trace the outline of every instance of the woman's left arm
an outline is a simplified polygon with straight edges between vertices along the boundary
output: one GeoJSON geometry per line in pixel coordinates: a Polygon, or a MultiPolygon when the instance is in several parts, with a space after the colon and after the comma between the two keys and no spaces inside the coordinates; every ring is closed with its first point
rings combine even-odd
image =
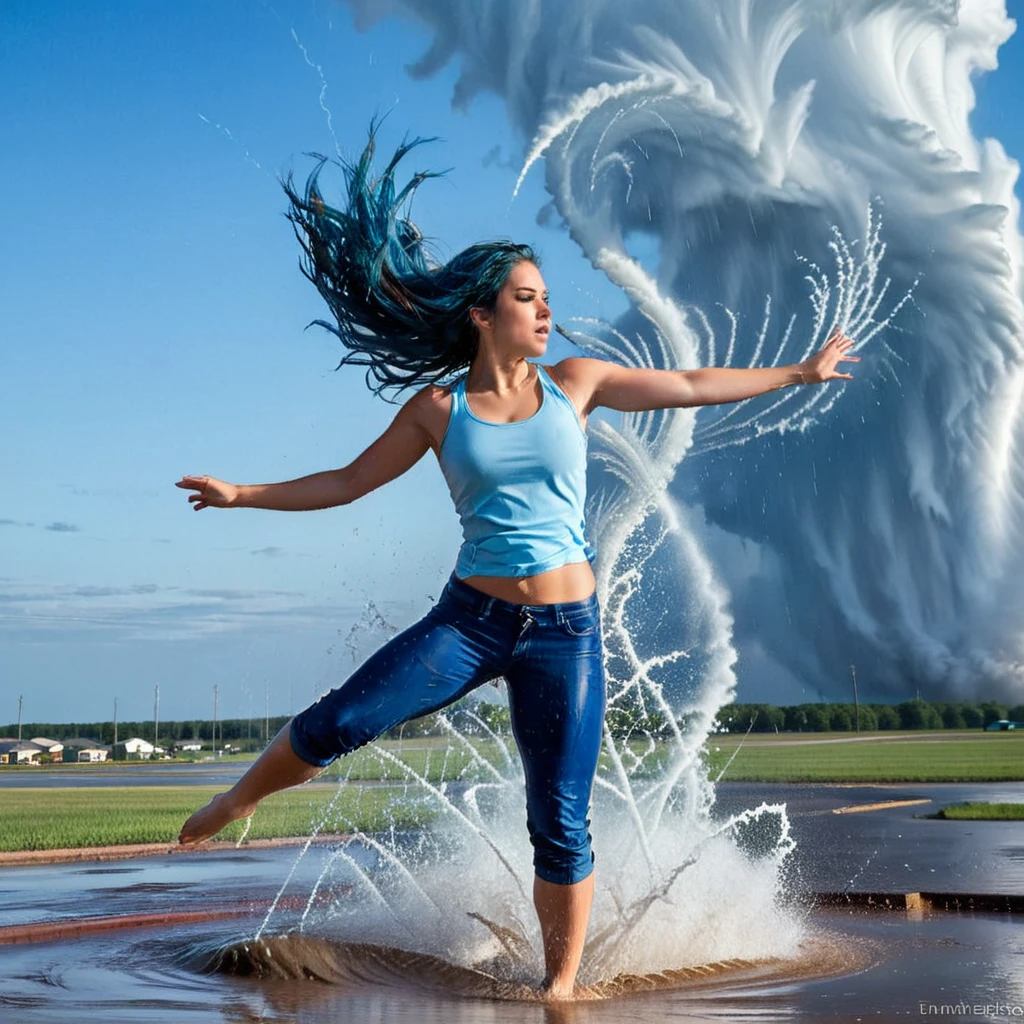
{"type": "Polygon", "coordinates": [[[558,367],[560,374],[573,391],[578,403],[588,413],[599,406],[626,412],[723,404],[743,400],[796,384],[815,384],[837,379],[853,379],[851,375],[837,370],[840,362],[859,362],[859,357],[848,354],[855,343],[837,329],[818,353],[802,363],[774,368],[709,368],[681,371],[628,368],[605,360],[584,358],[563,360],[558,367]]]}

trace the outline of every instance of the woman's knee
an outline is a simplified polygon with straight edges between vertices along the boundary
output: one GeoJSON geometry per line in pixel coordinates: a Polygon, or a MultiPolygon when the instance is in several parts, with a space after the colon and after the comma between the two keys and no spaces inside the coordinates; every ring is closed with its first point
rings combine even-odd
{"type": "Polygon", "coordinates": [[[343,693],[344,687],[331,691],[292,719],[290,736],[292,747],[297,756],[311,764],[323,766],[371,741],[387,728],[359,709],[357,704],[343,693]]]}
{"type": "Polygon", "coordinates": [[[527,828],[534,851],[534,869],[539,878],[557,884],[574,884],[586,878],[593,871],[594,858],[588,813],[593,777],[553,780],[550,775],[543,782],[534,775],[527,790],[527,828]]]}
{"type": "Polygon", "coordinates": [[[593,870],[594,856],[588,818],[577,828],[562,822],[540,828],[534,821],[527,822],[534,851],[533,863],[536,875],[543,880],[554,884],[569,885],[583,881],[593,870]]]}

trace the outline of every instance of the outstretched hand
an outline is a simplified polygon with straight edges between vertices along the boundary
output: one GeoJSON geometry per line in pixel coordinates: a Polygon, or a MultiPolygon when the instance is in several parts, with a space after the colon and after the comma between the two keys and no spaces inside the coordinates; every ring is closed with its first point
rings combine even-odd
{"type": "Polygon", "coordinates": [[[188,496],[188,501],[193,504],[193,509],[197,511],[208,507],[227,508],[232,506],[237,499],[239,488],[235,485],[207,476],[185,476],[174,486],[196,492],[188,496]]]}
{"type": "Polygon", "coordinates": [[[858,362],[861,358],[848,354],[855,344],[852,339],[844,335],[837,326],[832,332],[826,344],[818,353],[799,365],[801,376],[805,383],[819,383],[835,379],[852,380],[853,376],[848,373],[839,372],[837,367],[840,362],[858,362]]]}

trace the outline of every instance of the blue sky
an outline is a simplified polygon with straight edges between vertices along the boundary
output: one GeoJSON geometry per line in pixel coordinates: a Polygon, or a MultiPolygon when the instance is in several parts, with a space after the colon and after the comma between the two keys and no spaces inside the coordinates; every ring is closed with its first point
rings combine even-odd
{"type": "MultiPolygon", "coordinates": [[[[394,411],[367,391],[356,368],[334,372],[339,352],[330,334],[304,326],[324,310],[301,274],[277,176],[290,170],[304,177],[310,151],[355,153],[372,115],[387,112],[381,148],[393,146],[406,132],[443,137],[412,155],[408,168],[453,168],[447,179],[426,184],[413,210],[422,227],[453,251],[481,237],[507,235],[539,245],[557,316],[614,316],[625,307],[559,229],[536,226],[543,172],[534,171],[515,203],[509,202],[523,143],[509,134],[500,102],[480,97],[466,113],[449,109],[454,67],[426,83],[409,80],[404,67],[428,46],[426,34],[397,21],[358,35],[345,8],[330,3],[184,2],[175,5],[7,1],[0,16],[0,165],[5,183],[0,256],[0,471],[0,723],[16,719],[18,694],[24,694],[26,720],[109,719],[116,695],[122,719],[148,717],[159,682],[162,718],[209,717],[214,683],[220,685],[222,714],[261,712],[268,685],[271,713],[286,713],[342,679],[380,631],[349,632],[370,601],[397,627],[421,613],[451,570],[459,532],[440,474],[429,458],[403,479],[350,508],[298,515],[262,512],[191,512],[172,482],[188,471],[247,481],[282,479],[346,463],[382,430],[394,411]]],[[[1012,156],[1024,156],[1024,135],[1017,121],[1024,84],[1024,43],[1018,35],[1002,50],[1000,70],[981,83],[976,132],[1000,138],[1012,156]]]]}

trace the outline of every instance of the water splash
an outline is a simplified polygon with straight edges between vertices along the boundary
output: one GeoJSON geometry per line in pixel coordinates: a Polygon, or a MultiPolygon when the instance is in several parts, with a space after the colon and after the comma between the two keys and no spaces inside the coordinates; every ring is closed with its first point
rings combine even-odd
{"type": "MultiPolygon", "coordinates": [[[[595,567],[603,613],[609,688],[602,763],[596,780],[593,825],[601,866],[592,929],[585,956],[584,982],[736,957],[775,958],[798,955],[803,937],[802,918],[779,905],[784,865],[794,846],[784,805],[765,805],[719,820],[702,753],[719,707],[732,698],[735,682],[727,597],[695,536],[690,510],[668,494],[677,465],[698,437],[693,409],[626,414],[619,423],[592,420],[592,451],[599,474],[588,516],[600,555],[595,567]],[[636,619],[661,614],[659,628],[638,632],[636,619]]],[[[357,890],[327,914],[331,930],[365,941],[422,950],[464,966],[481,965],[519,983],[540,971],[540,943],[528,895],[532,873],[525,834],[522,774],[513,744],[472,711],[457,710],[473,729],[458,728],[449,714],[438,718],[450,742],[439,755],[458,764],[437,783],[381,746],[372,748],[377,759],[399,773],[409,786],[402,798],[426,801],[439,816],[410,849],[405,835],[355,836],[337,849],[310,895],[298,929],[325,924],[324,914],[312,914],[320,884],[336,870],[348,870],[357,890]],[[376,870],[364,870],[350,852],[354,843],[378,856],[376,870]],[[450,890],[457,878],[461,897],[453,901],[450,890]]],[[[707,315],[664,298],[644,271],[624,254],[604,253],[606,268],[630,295],[648,330],[628,336],[611,326],[588,322],[588,334],[563,332],[583,346],[638,367],[676,368],[717,345],[707,315]]],[[[889,287],[879,276],[883,251],[877,219],[869,212],[872,229],[859,258],[840,232],[834,231],[835,277],[813,267],[806,333],[790,317],[775,358],[788,343],[813,351],[840,316],[871,339],[890,318],[875,321],[889,287]]],[[[820,391],[811,391],[780,415],[780,401],[709,434],[739,444],[769,430],[808,429],[820,391]]],[[[352,634],[386,638],[395,631],[371,603],[352,634]]],[[[759,338],[764,345],[771,324],[769,302],[759,338]]],[[[724,362],[731,363],[734,344],[730,335],[724,362]]]]}

